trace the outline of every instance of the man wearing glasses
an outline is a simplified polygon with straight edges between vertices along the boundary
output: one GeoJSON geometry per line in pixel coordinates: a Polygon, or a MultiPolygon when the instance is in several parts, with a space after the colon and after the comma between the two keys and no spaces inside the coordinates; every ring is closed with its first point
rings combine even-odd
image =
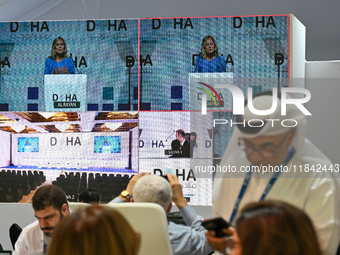
{"type": "MultiPolygon", "coordinates": [[[[340,222],[339,181],[334,176],[339,173],[339,166],[333,163],[305,137],[307,124],[305,115],[294,105],[287,105],[287,115],[281,115],[280,99],[278,99],[278,107],[272,114],[265,116],[254,115],[246,104],[243,116],[237,116],[236,122],[239,123],[235,129],[226,151],[221,161],[220,166],[235,166],[237,171],[232,173],[215,173],[213,196],[213,212],[216,217],[221,217],[233,224],[237,216],[237,212],[250,202],[269,200],[282,200],[304,210],[311,218],[317,231],[321,246],[325,254],[335,254],[339,246],[340,235],[339,220],[340,222]],[[252,118],[251,126],[247,125],[252,118]],[[282,121],[287,124],[282,126],[282,121]]],[[[265,92],[254,96],[253,101],[254,108],[260,110],[270,109],[272,105],[272,95],[265,92]]],[[[218,250],[223,251],[216,246],[221,243],[221,239],[207,236],[209,241],[214,241],[209,245],[218,250]]]]}

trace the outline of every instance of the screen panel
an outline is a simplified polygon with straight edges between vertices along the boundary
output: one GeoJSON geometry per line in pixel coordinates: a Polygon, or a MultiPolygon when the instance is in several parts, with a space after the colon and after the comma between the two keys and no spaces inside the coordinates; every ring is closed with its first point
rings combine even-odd
{"type": "Polygon", "coordinates": [[[95,136],[94,139],[94,152],[97,153],[120,153],[121,151],[121,136],[95,136]]]}
{"type": "MultiPolygon", "coordinates": [[[[1,75],[0,94],[1,104],[6,105],[8,111],[45,111],[44,75],[51,75],[59,68],[66,68],[65,73],[70,76],[77,75],[85,75],[87,79],[85,86],[85,99],[80,102],[85,108],[76,107],[64,111],[105,110],[132,110],[134,103],[136,108],[138,99],[133,93],[138,84],[138,19],[126,19],[124,20],[90,20],[68,21],[10,22],[0,23],[0,47],[1,59],[4,63],[1,75]],[[67,57],[59,63],[57,59],[53,59],[53,41],[60,36],[63,38],[67,51],[67,57]]],[[[49,95],[48,100],[52,102],[59,101],[78,102],[82,96],[75,92],[65,94],[55,91],[55,96],[49,95]]],[[[60,111],[63,109],[55,108],[47,111],[60,111]]]]}
{"type": "Polygon", "coordinates": [[[189,96],[189,73],[195,73],[208,72],[212,73],[216,72],[229,73],[234,78],[288,78],[288,62],[289,18],[287,14],[278,16],[259,16],[200,18],[143,19],[140,20],[140,41],[141,63],[140,78],[141,110],[191,110],[189,96]],[[212,38],[217,50],[214,59],[208,61],[205,55],[205,44],[209,38],[212,38]]]}
{"type": "Polygon", "coordinates": [[[38,153],[39,151],[39,137],[19,137],[18,140],[18,152],[30,152],[28,153],[34,152],[38,153]]]}

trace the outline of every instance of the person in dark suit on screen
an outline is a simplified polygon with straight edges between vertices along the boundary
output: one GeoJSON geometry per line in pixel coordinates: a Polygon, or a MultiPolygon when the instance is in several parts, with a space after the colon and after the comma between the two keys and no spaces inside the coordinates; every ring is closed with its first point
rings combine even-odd
{"type": "Polygon", "coordinates": [[[178,140],[179,141],[181,145],[180,149],[182,152],[182,157],[190,157],[190,144],[186,139],[184,130],[180,129],[176,131],[176,140],[178,140]]]}

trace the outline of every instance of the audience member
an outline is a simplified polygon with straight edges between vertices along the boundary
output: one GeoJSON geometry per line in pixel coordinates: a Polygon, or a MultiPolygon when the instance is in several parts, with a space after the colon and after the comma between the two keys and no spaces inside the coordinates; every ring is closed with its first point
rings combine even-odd
{"type": "Polygon", "coordinates": [[[140,239],[126,220],[119,212],[111,208],[97,205],[93,205],[82,210],[75,212],[61,220],[56,229],[54,234],[48,251],[48,255],[112,255],[116,254],[129,255],[137,255],[139,247],[140,239]]]}
{"type": "Polygon", "coordinates": [[[241,211],[236,223],[236,229],[230,228],[225,232],[233,237],[217,245],[214,231],[207,232],[207,240],[214,248],[224,254],[237,255],[264,255],[271,254],[294,255],[320,255],[322,254],[314,227],[310,219],[305,212],[289,204],[279,201],[273,201],[269,200],[267,201],[251,203],[245,206],[241,211]]]}
{"type": "Polygon", "coordinates": [[[37,221],[34,222],[23,229],[15,245],[15,249],[12,255],[46,254],[47,248],[50,242],[54,229],[62,217],[69,214],[69,210],[65,192],[57,186],[51,185],[46,185],[37,189],[32,199],[32,204],[37,221]]]}
{"type": "MultiPolygon", "coordinates": [[[[176,224],[172,222],[168,223],[169,234],[172,250],[174,255],[206,255],[213,251],[207,242],[205,235],[206,231],[204,227],[200,225],[205,219],[201,216],[197,215],[193,208],[189,206],[183,195],[182,188],[176,176],[171,174],[167,174],[168,180],[158,175],[150,175],[146,173],[139,173],[132,178],[129,183],[126,191],[123,191],[124,194],[128,193],[133,195],[130,202],[149,202],[156,203],[162,206],[166,212],[170,212],[172,205],[171,200],[175,203],[179,210],[187,226],[176,224]]],[[[128,202],[130,199],[121,194],[120,196],[111,201],[111,203],[123,202],[128,202]]]]}
{"type": "Polygon", "coordinates": [[[99,197],[98,193],[91,189],[87,189],[84,191],[79,195],[78,202],[93,204],[99,204],[99,197]]]}

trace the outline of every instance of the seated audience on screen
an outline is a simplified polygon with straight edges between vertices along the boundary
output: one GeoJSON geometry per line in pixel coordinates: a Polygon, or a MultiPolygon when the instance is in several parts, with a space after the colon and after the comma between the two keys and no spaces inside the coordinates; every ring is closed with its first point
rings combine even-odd
{"type": "Polygon", "coordinates": [[[232,227],[224,230],[225,233],[230,235],[230,239],[216,238],[214,231],[208,231],[207,236],[209,244],[215,249],[223,254],[238,255],[264,255],[271,254],[294,255],[322,255],[317,236],[311,220],[305,212],[296,207],[284,202],[266,200],[268,201],[250,203],[242,209],[236,223],[236,229],[232,227]]]}
{"type": "Polygon", "coordinates": [[[172,251],[174,255],[207,255],[213,251],[211,247],[208,244],[205,236],[206,230],[201,224],[205,219],[201,216],[197,215],[193,208],[189,206],[183,195],[182,188],[176,176],[171,174],[167,174],[168,181],[163,177],[156,175],[150,175],[147,173],[139,173],[132,178],[129,183],[126,190],[122,192],[120,196],[111,201],[110,203],[129,202],[131,198],[131,202],[150,202],[158,204],[162,206],[166,212],[170,212],[172,205],[171,200],[175,203],[179,210],[187,226],[176,224],[170,221],[168,224],[169,234],[172,251]],[[132,193],[132,198],[130,197],[132,193]]]}
{"type": "Polygon", "coordinates": [[[37,221],[34,222],[24,228],[15,244],[15,248],[13,255],[45,254],[46,254],[47,248],[51,241],[51,237],[54,233],[54,229],[59,222],[61,218],[69,214],[69,210],[65,192],[57,186],[51,185],[46,185],[37,189],[32,199],[32,204],[37,221]]]}
{"type": "Polygon", "coordinates": [[[46,62],[45,63],[45,74],[75,74],[75,67],[74,63],[72,59],[68,57],[67,52],[68,52],[65,40],[60,36],[56,38],[55,38],[53,42],[51,52],[51,56],[47,58],[46,62]]]}
{"type": "Polygon", "coordinates": [[[87,189],[84,191],[79,195],[78,202],[93,204],[99,204],[99,197],[98,193],[94,191],[91,189],[87,189]]]}
{"type": "Polygon", "coordinates": [[[71,214],[61,220],[56,229],[54,234],[47,255],[112,255],[116,254],[129,255],[137,255],[140,242],[140,238],[123,216],[119,212],[112,208],[98,205],[94,205],[71,214]]]}
{"type": "Polygon", "coordinates": [[[218,47],[216,41],[211,35],[208,35],[203,38],[201,46],[201,50],[200,54],[196,59],[195,69],[194,72],[201,73],[209,73],[222,72],[226,72],[226,61],[223,57],[218,55],[218,47]]]}

